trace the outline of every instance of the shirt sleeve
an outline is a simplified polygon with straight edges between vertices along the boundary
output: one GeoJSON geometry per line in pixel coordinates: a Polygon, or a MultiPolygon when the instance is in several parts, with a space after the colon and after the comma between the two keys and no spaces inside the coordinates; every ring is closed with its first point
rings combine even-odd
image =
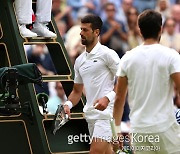
{"type": "Polygon", "coordinates": [[[170,62],[170,74],[177,73],[175,72],[180,72],[180,56],[178,52],[177,51],[173,51],[172,54],[170,62]]]}
{"type": "Polygon", "coordinates": [[[114,76],[116,75],[119,65],[120,61],[120,59],[116,52],[113,50],[112,50],[108,52],[110,54],[107,55],[108,63],[107,62],[108,67],[114,76]]]}
{"type": "Polygon", "coordinates": [[[75,76],[74,79],[74,83],[77,83],[82,84],[83,82],[82,78],[79,72],[78,62],[76,61],[74,65],[75,76]]]}

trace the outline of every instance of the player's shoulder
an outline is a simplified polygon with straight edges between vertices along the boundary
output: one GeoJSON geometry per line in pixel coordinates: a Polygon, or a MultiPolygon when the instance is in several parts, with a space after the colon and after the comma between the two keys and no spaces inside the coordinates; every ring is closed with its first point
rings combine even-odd
{"type": "Polygon", "coordinates": [[[81,65],[81,63],[83,63],[85,59],[86,55],[86,52],[85,51],[83,52],[76,58],[75,62],[75,66],[81,65]]]}
{"type": "Polygon", "coordinates": [[[161,44],[158,44],[156,45],[159,50],[162,50],[166,52],[166,51],[170,52],[175,50],[173,49],[168,47],[161,44]]]}
{"type": "Polygon", "coordinates": [[[130,58],[137,54],[138,51],[139,53],[141,46],[138,46],[130,50],[126,51],[126,52],[122,58],[130,58]]]}
{"type": "Polygon", "coordinates": [[[150,47],[152,52],[153,51],[157,53],[160,52],[160,53],[165,55],[165,54],[169,55],[170,54],[176,54],[177,56],[178,52],[177,51],[173,49],[160,44],[153,44],[147,48],[143,45],[144,44],[140,45],[134,48],[127,52],[126,51],[127,55],[131,55],[139,53],[141,53],[141,51],[145,51],[147,49],[149,50],[150,47]]]}
{"type": "Polygon", "coordinates": [[[115,50],[112,49],[106,46],[101,44],[100,47],[101,53],[105,55],[110,55],[108,56],[113,55],[114,57],[114,55],[118,56],[115,50]]]}
{"type": "Polygon", "coordinates": [[[76,59],[76,61],[81,61],[86,55],[86,51],[82,52],[76,59]]]}
{"type": "Polygon", "coordinates": [[[164,46],[165,45],[158,44],[158,48],[162,53],[163,54],[169,56],[179,56],[179,54],[175,49],[164,46]]]}

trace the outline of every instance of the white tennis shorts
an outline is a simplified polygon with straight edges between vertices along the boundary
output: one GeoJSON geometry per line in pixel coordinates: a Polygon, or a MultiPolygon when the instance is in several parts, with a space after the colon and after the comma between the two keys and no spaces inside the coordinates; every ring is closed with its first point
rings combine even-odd
{"type": "Polygon", "coordinates": [[[134,145],[130,148],[133,149],[135,152],[135,154],[180,154],[180,125],[179,125],[176,123],[174,123],[167,131],[159,133],[146,134],[142,133],[134,133],[131,135],[132,145],[134,145]]]}
{"type": "Polygon", "coordinates": [[[110,122],[109,120],[88,120],[90,119],[86,120],[88,124],[88,127],[91,139],[95,138],[93,139],[99,138],[97,139],[102,139],[103,142],[104,140],[108,142],[111,142],[112,138],[112,133],[111,129],[110,122]]]}

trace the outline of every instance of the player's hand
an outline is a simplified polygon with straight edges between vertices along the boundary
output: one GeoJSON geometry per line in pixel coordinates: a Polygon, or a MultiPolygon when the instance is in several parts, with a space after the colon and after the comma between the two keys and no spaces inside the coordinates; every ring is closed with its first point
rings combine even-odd
{"type": "Polygon", "coordinates": [[[63,108],[64,106],[64,110],[66,114],[70,117],[70,109],[68,105],[64,105],[63,108]]]}
{"type": "Polygon", "coordinates": [[[123,138],[124,139],[121,133],[118,133],[118,138],[113,138],[112,141],[113,147],[113,151],[115,151],[115,152],[119,150],[119,149],[122,150],[123,150],[123,140],[124,142],[123,138]]]}
{"type": "Polygon", "coordinates": [[[121,139],[124,139],[123,135],[120,133],[118,133],[119,148],[122,149],[123,149],[123,144],[124,140],[121,139]]]}
{"type": "Polygon", "coordinates": [[[106,109],[109,103],[109,99],[106,97],[102,97],[104,98],[97,99],[94,103],[95,109],[100,110],[102,111],[106,109]]]}

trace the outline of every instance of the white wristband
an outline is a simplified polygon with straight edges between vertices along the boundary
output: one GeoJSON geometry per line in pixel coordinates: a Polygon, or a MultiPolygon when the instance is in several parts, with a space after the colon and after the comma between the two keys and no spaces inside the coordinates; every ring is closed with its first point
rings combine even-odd
{"type": "Polygon", "coordinates": [[[71,109],[73,106],[72,102],[68,100],[69,101],[67,101],[63,104],[66,105],[71,109]]]}
{"type": "Polygon", "coordinates": [[[111,103],[115,97],[116,93],[113,91],[110,92],[106,95],[105,95],[109,100],[111,103]]]}
{"type": "Polygon", "coordinates": [[[121,126],[120,125],[118,126],[115,125],[115,129],[116,133],[121,133],[121,126]]]}

